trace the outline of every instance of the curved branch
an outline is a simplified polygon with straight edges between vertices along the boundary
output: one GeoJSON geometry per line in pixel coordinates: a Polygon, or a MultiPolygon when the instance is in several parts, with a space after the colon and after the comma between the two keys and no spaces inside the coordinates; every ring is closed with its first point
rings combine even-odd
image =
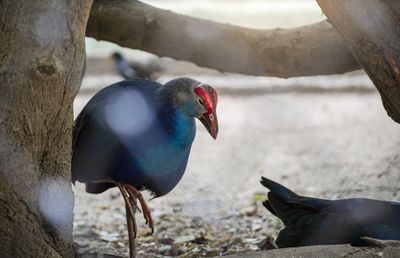
{"type": "Polygon", "coordinates": [[[168,56],[176,59],[190,61],[200,66],[212,68],[223,71],[255,75],[264,75],[288,78],[289,77],[342,73],[358,69],[359,65],[350,53],[341,37],[328,22],[324,21],[319,23],[292,29],[258,30],[225,24],[189,17],[153,7],[135,0],[95,0],[92,7],[86,33],[87,36],[116,43],[122,46],[146,51],[161,56],[168,56]]]}

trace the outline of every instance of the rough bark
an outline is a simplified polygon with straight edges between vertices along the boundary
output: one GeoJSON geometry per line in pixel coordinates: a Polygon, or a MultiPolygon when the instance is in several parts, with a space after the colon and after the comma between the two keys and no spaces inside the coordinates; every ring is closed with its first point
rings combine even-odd
{"type": "Polygon", "coordinates": [[[396,122],[400,123],[400,1],[396,0],[338,0],[334,1],[326,0],[317,0],[320,6],[335,28],[338,30],[345,40],[351,52],[371,79],[381,95],[384,106],[389,116],[393,118],[396,122]]]}
{"type": "Polygon", "coordinates": [[[325,21],[315,24],[293,29],[258,30],[218,23],[177,14],[170,11],[159,9],[135,0],[95,0],[90,13],[86,35],[97,39],[110,41],[125,47],[144,50],[162,56],[168,56],[176,59],[190,61],[202,66],[224,71],[255,75],[266,75],[286,78],[298,76],[345,73],[354,70],[360,67],[349,52],[343,40],[337,32],[325,21]]]}
{"type": "Polygon", "coordinates": [[[85,54],[84,40],[86,24],[92,0],[61,0],[57,1],[49,0],[36,1],[14,0],[0,0],[0,200],[1,204],[0,215],[0,252],[2,257],[73,257],[72,240],[73,196],[70,181],[71,138],[73,121],[72,102],[79,89],[83,70],[85,54]]]}

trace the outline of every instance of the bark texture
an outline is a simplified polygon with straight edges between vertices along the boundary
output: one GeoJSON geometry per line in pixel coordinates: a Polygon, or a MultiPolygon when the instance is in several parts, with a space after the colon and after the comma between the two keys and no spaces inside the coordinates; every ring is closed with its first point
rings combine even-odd
{"type": "Polygon", "coordinates": [[[84,66],[85,52],[84,39],[87,20],[92,0],[48,0],[36,1],[14,0],[0,0],[0,200],[1,204],[0,215],[0,251],[2,257],[73,257],[72,240],[73,197],[70,182],[71,137],[73,121],[72,102],[79,89],[84,66]]]}
{"type": "Polygon", "coordinates": [[[223,71],[255,75],[264,75],[288,78],[288,77],[342,73],[358,69],[359,65],[349,52],[345,43],[339,34],[325,21],[319,23],[293,29],[258,30],[218,23],[177,14],[170,11],[162,10],[134,0],[95,0],[90,13],[86,35],[101,40],[106,40],[119,44],[120,46],[143,50],[161,56],[168,56],[176,59],[194,62],[198,65],[223,71]]]}
{"type": "Polygon", "coordinates": [[[396,0],[338,0],[334,1],[328,0],[316,0],[334,27],[338,30],[345,40],[351,52],[365,71],[366,71],[381,95],[384,106],[389,116],[400,124],[400,1],[396,0]]]}

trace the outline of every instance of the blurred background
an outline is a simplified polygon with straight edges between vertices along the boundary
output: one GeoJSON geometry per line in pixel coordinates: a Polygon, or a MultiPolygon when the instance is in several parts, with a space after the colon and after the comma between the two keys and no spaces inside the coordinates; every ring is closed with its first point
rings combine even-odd
{"type": "MultiPolygon", "coordinates": [[[[378,199],[400,201],[400,160],[398,155],[400,144],[400,126],[387,116],[378,93],[366,74],[361,71],[340,75],[304,77],[285,79],[224,73],[164,57],[158,57],[145,52],[118,47],[114,44],[87,38],[87,61],[86,72],[80,92],[74,103],[75,117],[91,97],[102,88],[123,79],[117,72],[111,55],[117,51],[129,60],[145,64],[153,63],[162,68],[153,78],[161,83],[180,76],[188,76],[213,86],[219,94],[219,102],[217,112],[220,125],[220,132],[216,141],[211,138],[200,123],[184,177],[175,189],[166,196],[149,201],[156,224],[154,236],[147,236],[145,231],[139,233],[139,255],[144,256],[172,256],[186,254],[211,256],[260,249],[259,243],[268,236],[274,236],[282,225],[259,204],[267,191],[259,184],[260,176],[266,176],[301,194],[330,199],[353,197],[368,197],[378,199]],[[194,241],[202,237],[204,242],[194,241]]],[[[314,0],[235,0],[152,0],[145,2],[161,8],[188,15],[247,27],[263,29],[296,27],[326,19],[314,0]]],[[[124,201],[115,188],[100,195],[90,195],[84,192],[84,186],[78,183],[74,189],[76,197],[74,231],[75,240],[87,250],[102,250],[106,253],[126,255],[128,251],[124,201]]],[[[146,229],[142,220],[138,220],[139,231],[146,229]]]]}

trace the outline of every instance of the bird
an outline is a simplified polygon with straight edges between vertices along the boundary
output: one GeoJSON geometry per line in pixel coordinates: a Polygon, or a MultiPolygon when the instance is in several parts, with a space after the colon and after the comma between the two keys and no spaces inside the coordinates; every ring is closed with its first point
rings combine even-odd
{"type": "Polygon", "coordinates": [[[118,73],[125,79],[143,78],[148,79],[155,80],[159,75],[163,69],[161,67],[158,63],[152,62],[146,64],[138,62],[129,61],[123,57],[120,53],[116,52],[112,54],[112,59],[114,60],[118,73]]]}
{"type": "Polygon", "coordinates": [[[269,212],[281,219],[286,227],[279,232],[276,241],[276,245],[280,248],[319,245],[348,244],[355,246],[372,246],[376,244],[367,238],[386,240],[400,240],[400,203],[363,198],[354,198],[334,200],[330,200],[307,197],[296,194],[287,188],[262,176],[260,183],[271,191],[268,194],[268,200],[264,201],[263,204],[269,212]]]}
{"type": "Polygon", "coordinates": [[[213,139],[217,138],[219,128],[216,110],[218,99],[217,93],[214,88],[209,85],[187,77],[181,77],[162,84],[146,79],[135,79],[118,82],[102,89],[92,97],[76,118],[73,131],[72,162],[71,166],[72,176],[72,183],[78,182],[85,183],[87,193],[99,194],[113,187],[118,187],[125,201],[129,237],[130,251],[136,236],[136,223],[134,215],[136,207],[136,200],[139,200],[144,218],[153,232],[154,228],[150,210],[141,194],[144,189],[150,191],[154,198],[165,195],[175,187],[185,172],[192,143],[195,137],[196,129],[195,118],[199,119],[213,139]]]}

